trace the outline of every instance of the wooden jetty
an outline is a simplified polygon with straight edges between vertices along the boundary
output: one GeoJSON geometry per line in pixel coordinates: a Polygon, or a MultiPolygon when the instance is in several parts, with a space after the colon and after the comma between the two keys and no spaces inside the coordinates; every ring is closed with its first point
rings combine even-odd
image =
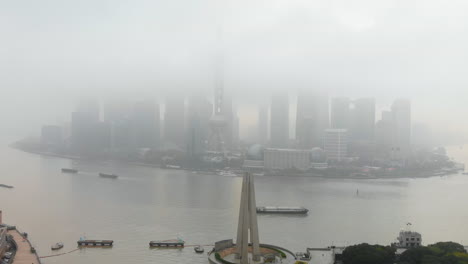
{"type": "Polygon", "coordinates": [[[167,240],[163,241],[150,241],[149,243],[150,247],[184,247],[185,243],[185,241],[181,240],[167,240]]]}
{"type": "Polygon", "coordinates": [[[12,263],[17,264],[39,264],[41,263],[37,254],[35,250],[32,246],[29,240],[21,234],[18,230],[14,229],[12,229],[7,231],[8,235],[12,235],[11,236],[16,247],[16,254],[12,263]]]}
{"type": "Polygon", "coordinates": [[[78,241],[77,242],[78,246],[85,247],[112,247],[113,245],[113,240],[80,240],[78,241]]]}

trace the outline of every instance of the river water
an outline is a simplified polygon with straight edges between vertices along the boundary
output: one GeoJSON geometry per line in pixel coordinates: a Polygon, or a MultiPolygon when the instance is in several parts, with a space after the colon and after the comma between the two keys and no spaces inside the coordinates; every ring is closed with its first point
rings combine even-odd
{"type": "MultiPolygon", "coordinates": [[[[187,244],[211,244],[216,241],[235,237],[242,178],[197,174],[188,171],[166,170],[108,162],[75,161],[31,154],[4,146],[0,148],[0,183],[14,185],[14,189],[0,188],[0,208],[3,212],[3,221],[17,226],[28,233],[32,242],[41,256],[51,255],[50,245],[62,241],[66,245],[62,252],[75,249],[77,240],[83,236],[89,239],[111,239],[115,241],[113,249],[87,248],[63,256],[44,259],[43,263],[65,263],[69,264],[88,263],[207,263],[206,254],[196,255],[192,248],[178,249],[148,249],[148,241],[171,239],[182,236],[187,244]],[[120,177],[115,180],[97,177],[98,172],[117,173],[120,177]],[[63,167],[76,168],[84,172],[75,175],[60,173],[63,167]]],[[[424,244],[449,240],[468,244],[468,211],[466,207],[468,199],[468,175],[452,175],[444,177],[367,180],[326,179],[299,177],[255,177],[257,205],[304,206],[311,210],[308,216],[259,216],[260,241],[264,243],[273,244],[295,251],[304,251],[306,247],[339,246],[363,242],[389,244],[394,241],[399,231],[410,221],[413,225],[413,229],[422,233],[424,244]]],[[[452,147],[449,153],[459,161],[468,163],[468,148],[452,147]]]]}

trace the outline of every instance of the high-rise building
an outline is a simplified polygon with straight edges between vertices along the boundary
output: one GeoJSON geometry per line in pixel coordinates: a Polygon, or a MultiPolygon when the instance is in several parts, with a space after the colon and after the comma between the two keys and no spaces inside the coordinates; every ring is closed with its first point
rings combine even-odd
{"type": "Polygon", "coordinates": [[[340,161],[347,157],[347,150],[348,146],[347,133],[348,133],[346,129],[327,129],[325,132],[325,140],[324,149],[327,154],[328,160],[340,161]]]}
{"type": "Polygon", "coordinates": [[[97,122],[101,120],[100,115],[100,105],[98,101],[93,99],[88,99],[84,100],[81,100],[78,104],[76,108],[76,112],[87,112],[89,116],[93,122],[97,122]]]}
{"type": "Polygon", "coordinates": [[[392,105],[392,111],[395,129],[395,140],[393,146],[395,157],[400,158],[406,158],[410,154],[411,144],[411,104],[409,100],[403,99],[396,99],[392,105]]]}
{"type": "Polygon", "coordinates": [[[231,149],[237,149],[239,145],[240,141],[240,121],[238,116],[237,113],[234,113],[232,120],[232,140],[231,149]]]}
{"type": "Polygon", "coordinates": [[[296,140],[299,148],[305,149],[309,149],[313,147],[323,147],[323,131],[329,127],[329,110],[328,97],[310,92],[302,92],[298,94],[296,121],[296,140]]]}
{"type": "Polygon", "coordinates": [[[268,136],[268,110],[266,107],[262,106],[259,108],[258,115],[258,133],[257,137],[258,141],[260,144],[264,144],[267,142],[268,136]]]}
{"type": "Polygon", "coordinates": [[[171,96],[166,99],[165,103],[164,128],[164,136],[165,142],[178,148],[184,151],[185,147],[185,135],[186,137],[185,128],[185,98],[182,96],[171,96]]]}
{"type": "Polygon", "coordinates": [[[134,138],[135,147],[140,148],[152,148],[154,149],[159,147],[160,133],[160,120],[159,105],[153,101],[149,100],[135,102],[132,115],[132,127],[134,138]]]}
{"type": "Polygon", "coordinates": [[[393,113],[390,111],[382,111],[382,115],[381,120],[378,121],[375,128],[376,130],[375,134],[376,144],[381,147],[390,148],[392,145],[395,139],[395,131],[393,113]]]}
{"type": "Polygon", "coordinates": [[[351,118],[350,113],[350,106],[351,102],[349,98],[345,97],[336,97],[331,100],[331,128],[336,129],[349,129],[350,127],[351,120],[349,119],[351,118]]]}
{"type": "Polygon", "coordinates": [[[222,112],[226,122],[223,135],[224,141],[224,143],[226,150],[231,150],[235,147],[236,143],[236,134],[238,134],[238,125],[236,128],[236,120],[237,116],[234,110],[233,101],[232,102],[232,97],[230,96],[226,93],[224,93],[224,95],[222,107],[223,108],[222,112]]]}
{"type": "Polygon", "coordinates": [[[285,148],[288,146],[289,136],[289,99],[286,93],[281,95],[276,95],[272,97],[271,105],[270,110],[270,146],[277,148],[285,148]]]}
{"type": "Polygon", "coordinates": [[[123,120],[130,117],[132,111],[132,107],[131,103],[123,101],[114,101],[110,102],[107,102],[104,106],[104,122],[108,122],[110,123],[123,120]]]}
{"type": "Polygon", "coordinates": [[[124,151],[132,149],[136,145],[135,142],[134,130],[132,122],[129,117],[121,119],[110,122],[111,129],[110,127],[111,133],[111,149],[115,151],[124,150],[124,151]]]}
{"type": "Polygon", "coordinates": [[[62,143],[62,138],[63,140],[62,133],[62,129],[60,126],[52,125],[47,125],[42,127],[41,132],[41,143],[47,145],[58,145],[62,143]]]}
{"type": "Polygon", "coordinates": [[[351,132],[351,140],[355,142],[373,142],[375,137],[375,98],[359,98],[361,99],[356,99],[353,103],[354,108],[352,110],[352,124],[350,128],[351,132]]]}
{"type": "Polygon", "coordinates": [[[212,105],[205,97],[194,95],[189,98],[188,103],[187,126],[187,137],[186,141],[187,145],[187,153],[192,156],[202,154],[206,149],[210,131],[209,130],[209,121],[212,115],[213,109],[212,105]]]}
{"type": "Polygon", "coordinates": [[[74,152],[78,154],[88,154],[96,150],[96,132],[95,130],[97,122],[93,113],[89,112],[73,112],[71,119],[71,146],[74,152]]]}

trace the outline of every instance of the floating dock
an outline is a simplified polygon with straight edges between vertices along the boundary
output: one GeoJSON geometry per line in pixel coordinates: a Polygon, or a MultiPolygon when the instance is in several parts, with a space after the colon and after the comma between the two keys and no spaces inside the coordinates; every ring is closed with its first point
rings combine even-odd
{"type": "Polygon", "coordinates": [[[185,241],[179,240],[167,240],[163,241],[150,241],[149,243],[150,247],[184,247],[185,243],[185,241]]]}
{"type": "Polygon", "coordinates": [[[77,241],[78,246],[85,246],[96,247],[112,247],[113,245],[113,240],[81,240],[77,241]]]}

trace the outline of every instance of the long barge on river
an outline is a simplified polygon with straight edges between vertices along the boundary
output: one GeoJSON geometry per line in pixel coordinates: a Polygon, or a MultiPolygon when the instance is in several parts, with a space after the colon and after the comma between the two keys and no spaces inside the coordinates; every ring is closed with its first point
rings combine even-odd
{"type": "Polygon", "coordinates": [[[105,178],[109,178],[114,179],[118,178],[118,176],[114,174],[106,173],[104,173],[100,172],[99,175],[100,177],[105,178]]]}
{"type": "Polygon", "coordinates": [[[153,241],[150,241],[149,243],[150,247],[184,247],[185,243],[185,241],[179,239],[175,239],[176,240],[153,241]]]}
{"type": "Polygon", "coordinates": [[[112,240],[80,240],[78,241],[77,242],[78,246],[83,247],[83,246],[102,247],[112,247],[114,241],[112,240]]]}
{"type": "Polygon", "coordinates": [[[72,174],[78,173],[78,170],[69,168],[63,168],[60,170],[64,173],[74,173],[72,174]]]}
{"type": "Polygon", "coordinates": [[[262,207],[257,207],[257,213],[262,214],[306,214],[310,211],[309,210],[303,207],[289,207],[269,206],[264,206],[262,207]]]}

